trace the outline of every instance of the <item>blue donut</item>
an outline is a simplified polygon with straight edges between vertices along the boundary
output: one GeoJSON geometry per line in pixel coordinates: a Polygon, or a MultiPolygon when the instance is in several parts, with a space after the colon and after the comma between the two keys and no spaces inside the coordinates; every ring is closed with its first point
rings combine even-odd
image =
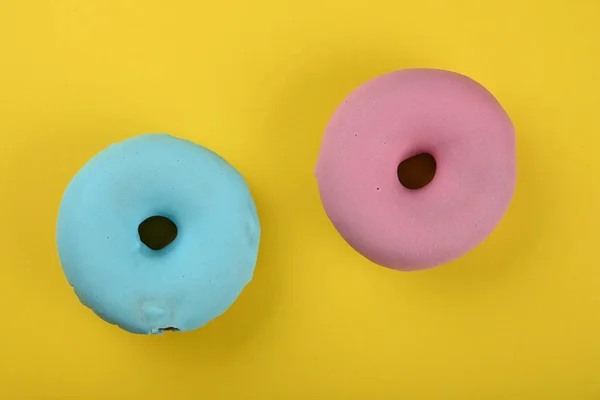
{"type": "Polygon", "coordinates": [[[159,334],[167,330],[188,331],[201,327],[227,310],[252,278],[259,246],[260,226],[254,202],[245,180],[232,166],[214,152],[188,141],[162,134],[139,136],[111,146],[91,159],[70,182],[63,196],[57,223],[57,243],[60,260],[67,279],[82,303],[93,310],[99,317],[132,333],[145,334],[159,334]]]}

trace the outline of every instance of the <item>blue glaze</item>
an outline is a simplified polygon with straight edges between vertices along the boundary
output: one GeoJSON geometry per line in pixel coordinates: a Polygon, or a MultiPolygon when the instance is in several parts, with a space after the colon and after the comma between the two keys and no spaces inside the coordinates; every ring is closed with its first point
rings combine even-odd
{"type": "Polygon", "coordinates": [[[191,142],[160,134],[139,136],[111,146],[90,160],[72,180],[63,197],[57,224],[57,241],[59,254],[65,275],[81,301],[103,319],[133,333],[161,333],[163,328],[172,327],[184,332],[201,327],[228,309],[252,277],[259,247],[260,227],[254,202],[243,177],[229,164],[215,153],[191,142]],[[152,250],[140,241],[138,225],[149,217],[156,215],[165,216],[177,224],[178,234],[174,241],[161,250],[152,250]]]}

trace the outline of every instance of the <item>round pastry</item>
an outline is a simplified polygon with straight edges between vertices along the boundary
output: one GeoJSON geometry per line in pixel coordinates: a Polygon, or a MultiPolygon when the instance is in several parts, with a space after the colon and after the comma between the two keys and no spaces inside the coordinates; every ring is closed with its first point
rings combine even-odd
{"type": "Polygon", "coordinates": [[[451,261],[472,249],[490,234],[506,212],[513,194],[516,178],[515,130],[509,117],[497,101],[484,87],[467,77],[448,71],[424,69],[409,69],[386,74],[364,84],[348,96],[335,112],[326,129],[316,168],[316,176],[322,202],[328,216],[343,238],[356,250],[375,263],[397,270],[416,270],[429,268],[451,261]]]}
{"type": "Polygon", "coordinates": [[[146,334],[168,331],[189,331],[201,327],[228,309],[252,277],[259,247],[260,227],[254,202],[244,179],[230,164],[213,152],[191,142],[161,134],[139,136],[111,146],[91,159],[70,182],[61,203],[57,226],[57,245],[64,273],[81,301],[103,319],[133,333],[146,334]]]}

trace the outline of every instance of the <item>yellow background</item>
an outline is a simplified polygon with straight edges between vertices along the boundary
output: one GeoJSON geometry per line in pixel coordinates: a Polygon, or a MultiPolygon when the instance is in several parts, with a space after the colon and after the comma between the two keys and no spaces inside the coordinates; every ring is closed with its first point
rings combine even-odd
{"type": "Polygon", "coordinates": [[[190,0],[1,0],[0,5],[0,210],[0,296],[2,328],[0,335],[0,398],[5,399],[438,399],[600,399],[600,267],[598,263],[600,215],[599,138],[600,2],[596,0],[393,1],[319,0],[194,1],[190,0]],[[228,313],[197,332],[158,337],[134,336],[106,324],[79,303],[63,276],[55,247],[55,223],[61,195],[70,179],[88,159],[111,143],[138,134],[161,131],[188,138],[219,152],[247,177],[259,209],[264,234],[255,279],[228,313]],[[482,246],[458,261],[432,271],[408,274],[379,268],[359,256],[341,240],[323,212],[312,172],[325,123],[339,102],[359,84],[382,73],[409,67],[433,67],[455,70],[475,78],[491,90],[512,116],[518,135],[519,178],[514,200],[504,222],[482,246]]]}

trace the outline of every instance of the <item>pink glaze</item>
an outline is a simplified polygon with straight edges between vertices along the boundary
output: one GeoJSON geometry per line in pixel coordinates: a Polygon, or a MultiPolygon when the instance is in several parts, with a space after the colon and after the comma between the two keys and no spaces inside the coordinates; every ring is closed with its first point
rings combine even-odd
{"type": "Polygon", "coordinates": [[[430,268],[450,261],[468,252],[480,243],[492,232],[507,210],[515,187],[516,171],[515,131],[510,119],[496,99],[485,88],[469,78],[453,72],[425,69],[409,69],[386,74],[365,83],[348,96],[335,112],[326,129],[316,168],[316,175],[322,202],[327,214],[343,238],[357,251],[377,264],[394,269],[410,271],[430,268]],[[436,176],[426,187],[416,190],[410,190],[401,185],[397,176],[397,168],[400,162],[423,151],[433,155],[437,164],[436,176]]]}

